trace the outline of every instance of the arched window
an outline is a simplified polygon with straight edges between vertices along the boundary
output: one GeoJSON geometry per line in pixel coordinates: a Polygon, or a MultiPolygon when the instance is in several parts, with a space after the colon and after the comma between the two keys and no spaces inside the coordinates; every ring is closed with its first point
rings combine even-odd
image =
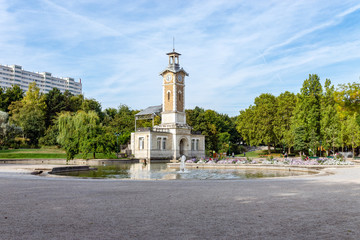
{"type": "Polygon", "coordinates": [[[178,97],[179,101],[182,101],[182,92],[180,90],[178,93],[178,97]]]}
{"type": "Polygon", "coordinates": [[[170,101],[171,93],[172,92],[168,91],[167,94],[168,101],[170,101]]]}

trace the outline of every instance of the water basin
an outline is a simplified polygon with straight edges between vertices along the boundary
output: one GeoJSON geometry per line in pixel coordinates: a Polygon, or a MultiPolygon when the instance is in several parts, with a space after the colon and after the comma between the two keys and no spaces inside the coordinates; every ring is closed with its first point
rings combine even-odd
{"type": "Polygon", "coordinates": [[[276,170],[263,168],[255,169],[185,169],[185,171],[180,171],[180,169],[168,168],[167,164],[161,163],[144,164],[140,163],[135,163],[129,164],[119,163],[114,165],[96,166],[97,170],[84,171],[68,172],[59,174],[58,175],[86,178],[107,178],[122,179],[145,180],[189,180],[193,179],[200,180],[234,180],[275,177],[281,177],[305,175],[311,174],[314,172],[300,171],[276,170]]]}

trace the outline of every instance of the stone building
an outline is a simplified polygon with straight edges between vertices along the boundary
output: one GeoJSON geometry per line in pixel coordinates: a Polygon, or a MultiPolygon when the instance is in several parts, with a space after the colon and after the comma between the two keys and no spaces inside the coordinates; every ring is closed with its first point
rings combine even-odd
{"type": "Polygon", "coordinates": [[[163,98],[162,105],[149,107],[136,114],[135,125],[135,132],[131,134],[131,149],[135,158],[153,160],[178,160],[183,154],[188,158],[198,157],[196,158],[205,157],[205,136],[192,131],[190,126],[186,123],[185,104],[185,79],[188,74],[184,69],[180,67],[179,60],[180,54],[174,51],[167,53],[169,60],[168,67],[160,73],[163,83],[163,98]],[[136,121],[139,119],[153,119],[157,115],[161,116],[161,124],[148,128],[136,128],[136,121]]]}

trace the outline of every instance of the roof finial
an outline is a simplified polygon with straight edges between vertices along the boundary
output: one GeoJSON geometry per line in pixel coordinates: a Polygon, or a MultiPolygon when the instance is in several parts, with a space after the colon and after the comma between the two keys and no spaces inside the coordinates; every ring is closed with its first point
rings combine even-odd
{"type": "Polygon", "coordinates": [[[173,36],[173,52],[175,52],[175,38],[173,36]]]}

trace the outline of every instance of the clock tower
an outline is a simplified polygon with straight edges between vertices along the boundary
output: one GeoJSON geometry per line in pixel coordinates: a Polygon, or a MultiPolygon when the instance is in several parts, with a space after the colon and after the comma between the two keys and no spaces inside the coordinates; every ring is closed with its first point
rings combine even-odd
{"type": "Polygon", "coordinates": [[[173,51],[166,54],[169,56],[169,60],[168,67],[159,74],[163,77],[163,88],[162,121],[162,125],[167,124],[182,125],[186,125],[185,104],[185,77],[189,75],[184,69],[180,67],[179,60],[180,53],[177,53],[173,48],[173,51]]]}
{"type": "Polygon", "coordinates": [[[168,66],[159,74],[162,76],[162,105],[148,107],[135,115],[135,132],[131,133],[131,150],[136,159],[145,159],[152,161],[164,160],[177,162],[180,157],[185,156],[191,158],[198,158],[205,157],[205,136],[198,132],[193,132],[191,127],[186,123],[185,104],[185,79],[188,75],[187,71],[180,67],[179,58],[181,54],[176,52],[174,48],[173,51],[167,54],[169,58],[168,66]],[[136,128],[136,123],[137,119],[152,119],[161,113],[161,124],[148,128],[136,128]]]}

